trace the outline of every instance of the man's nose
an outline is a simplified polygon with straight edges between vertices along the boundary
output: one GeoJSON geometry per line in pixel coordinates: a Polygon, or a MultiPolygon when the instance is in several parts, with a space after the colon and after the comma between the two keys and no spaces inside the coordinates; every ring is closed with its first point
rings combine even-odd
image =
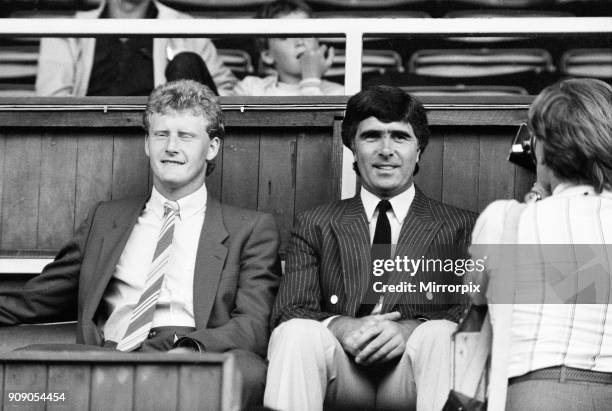
{"type": "Polygon", "coordinates": [[[168,137],[166,144],[166,149],[165,147],[166,152],[177,152],[178,144],[178,136],[174,134],[170,134],[168,137]]]}
{"type": "Polygon", "coordinates": [[[391,136],[387,135],[380,139],[380,144],[379,151],[380,155],[386,156],[390,156],[393,155],[394,151],[393,140],[389,137],[391,136]]]}

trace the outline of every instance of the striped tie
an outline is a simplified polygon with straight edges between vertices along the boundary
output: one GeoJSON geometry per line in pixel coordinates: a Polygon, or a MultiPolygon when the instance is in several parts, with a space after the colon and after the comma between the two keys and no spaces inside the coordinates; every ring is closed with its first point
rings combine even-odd
{"type": "Polygon", "coordinates": [[[164,203],[164,217],[159,237],[152,262],[151,267],[146,279],[144,290],[134,310],[133,310],[127,330],[123,338],[118,344],[116,348],[121,351],[132,351],[139,347],[146,338],[151,328],[155,307],[160,295],[162,286],[167,268],[167,264],[170,254],[174,230],[174,223],[178,213],[175,205],[168,202],[164,203]]]}

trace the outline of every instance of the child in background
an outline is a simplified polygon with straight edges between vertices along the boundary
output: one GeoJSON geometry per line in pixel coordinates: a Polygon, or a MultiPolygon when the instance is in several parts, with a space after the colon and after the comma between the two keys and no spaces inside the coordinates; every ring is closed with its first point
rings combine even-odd
{"type": "MultiPolygon", "coordinates": [[[[274,69],[276,73],[263,78],[252,76],[247,76],[235,86],[232,95],[258,96],[325,95],[344,95],[344,87],[340,84],[320,79],[331,65],[334,55],[334,50],[324,45],[319,45],[318,40],[314,38],[289,38],[261,38],[256,40],[260,51],[260,57],[263,63],[274,69]]],[[[257,13],[256,18],[300,19],[311,17],[312,11],[309,6],[300,0],[278,0],[264,5],[257,13]]]]}

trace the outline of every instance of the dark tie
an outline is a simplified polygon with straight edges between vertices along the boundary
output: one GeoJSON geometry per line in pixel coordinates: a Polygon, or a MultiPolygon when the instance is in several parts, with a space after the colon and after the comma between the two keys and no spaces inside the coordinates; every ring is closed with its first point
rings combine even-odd
{"type": "MultiPolygon", "coordinates": [[[[389,220],[387,216],[387,211],[391,209],[391,203],[387,200],[381,200],[377,206],[378,212],[378,216],[373,240],[371,250],[371,255],[372,261],[380,259],[391,259],[391,229],[389,220]]],[[[379,281],[386,284],[387,280],[387,274],[377,277],[372,274],[372,263],[368,270],[368,288],[366,292],[365,297],[357,312],[357,318],[371,314],[379,299],[380,294],[373,291],[373,286],[375,282],[379,281]]]]}

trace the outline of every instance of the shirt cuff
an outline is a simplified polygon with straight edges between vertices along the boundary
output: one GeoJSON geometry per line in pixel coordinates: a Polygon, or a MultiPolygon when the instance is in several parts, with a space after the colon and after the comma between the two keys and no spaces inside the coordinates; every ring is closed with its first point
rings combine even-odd
{"type": "Polygon", "coordinates": [[[189,337],[181,337],[174,343],[173,348],[177,348],[181,347],[190,349],[195,352],[202,353],[206,351],[204,345],[197,340],[189,337]]]}

